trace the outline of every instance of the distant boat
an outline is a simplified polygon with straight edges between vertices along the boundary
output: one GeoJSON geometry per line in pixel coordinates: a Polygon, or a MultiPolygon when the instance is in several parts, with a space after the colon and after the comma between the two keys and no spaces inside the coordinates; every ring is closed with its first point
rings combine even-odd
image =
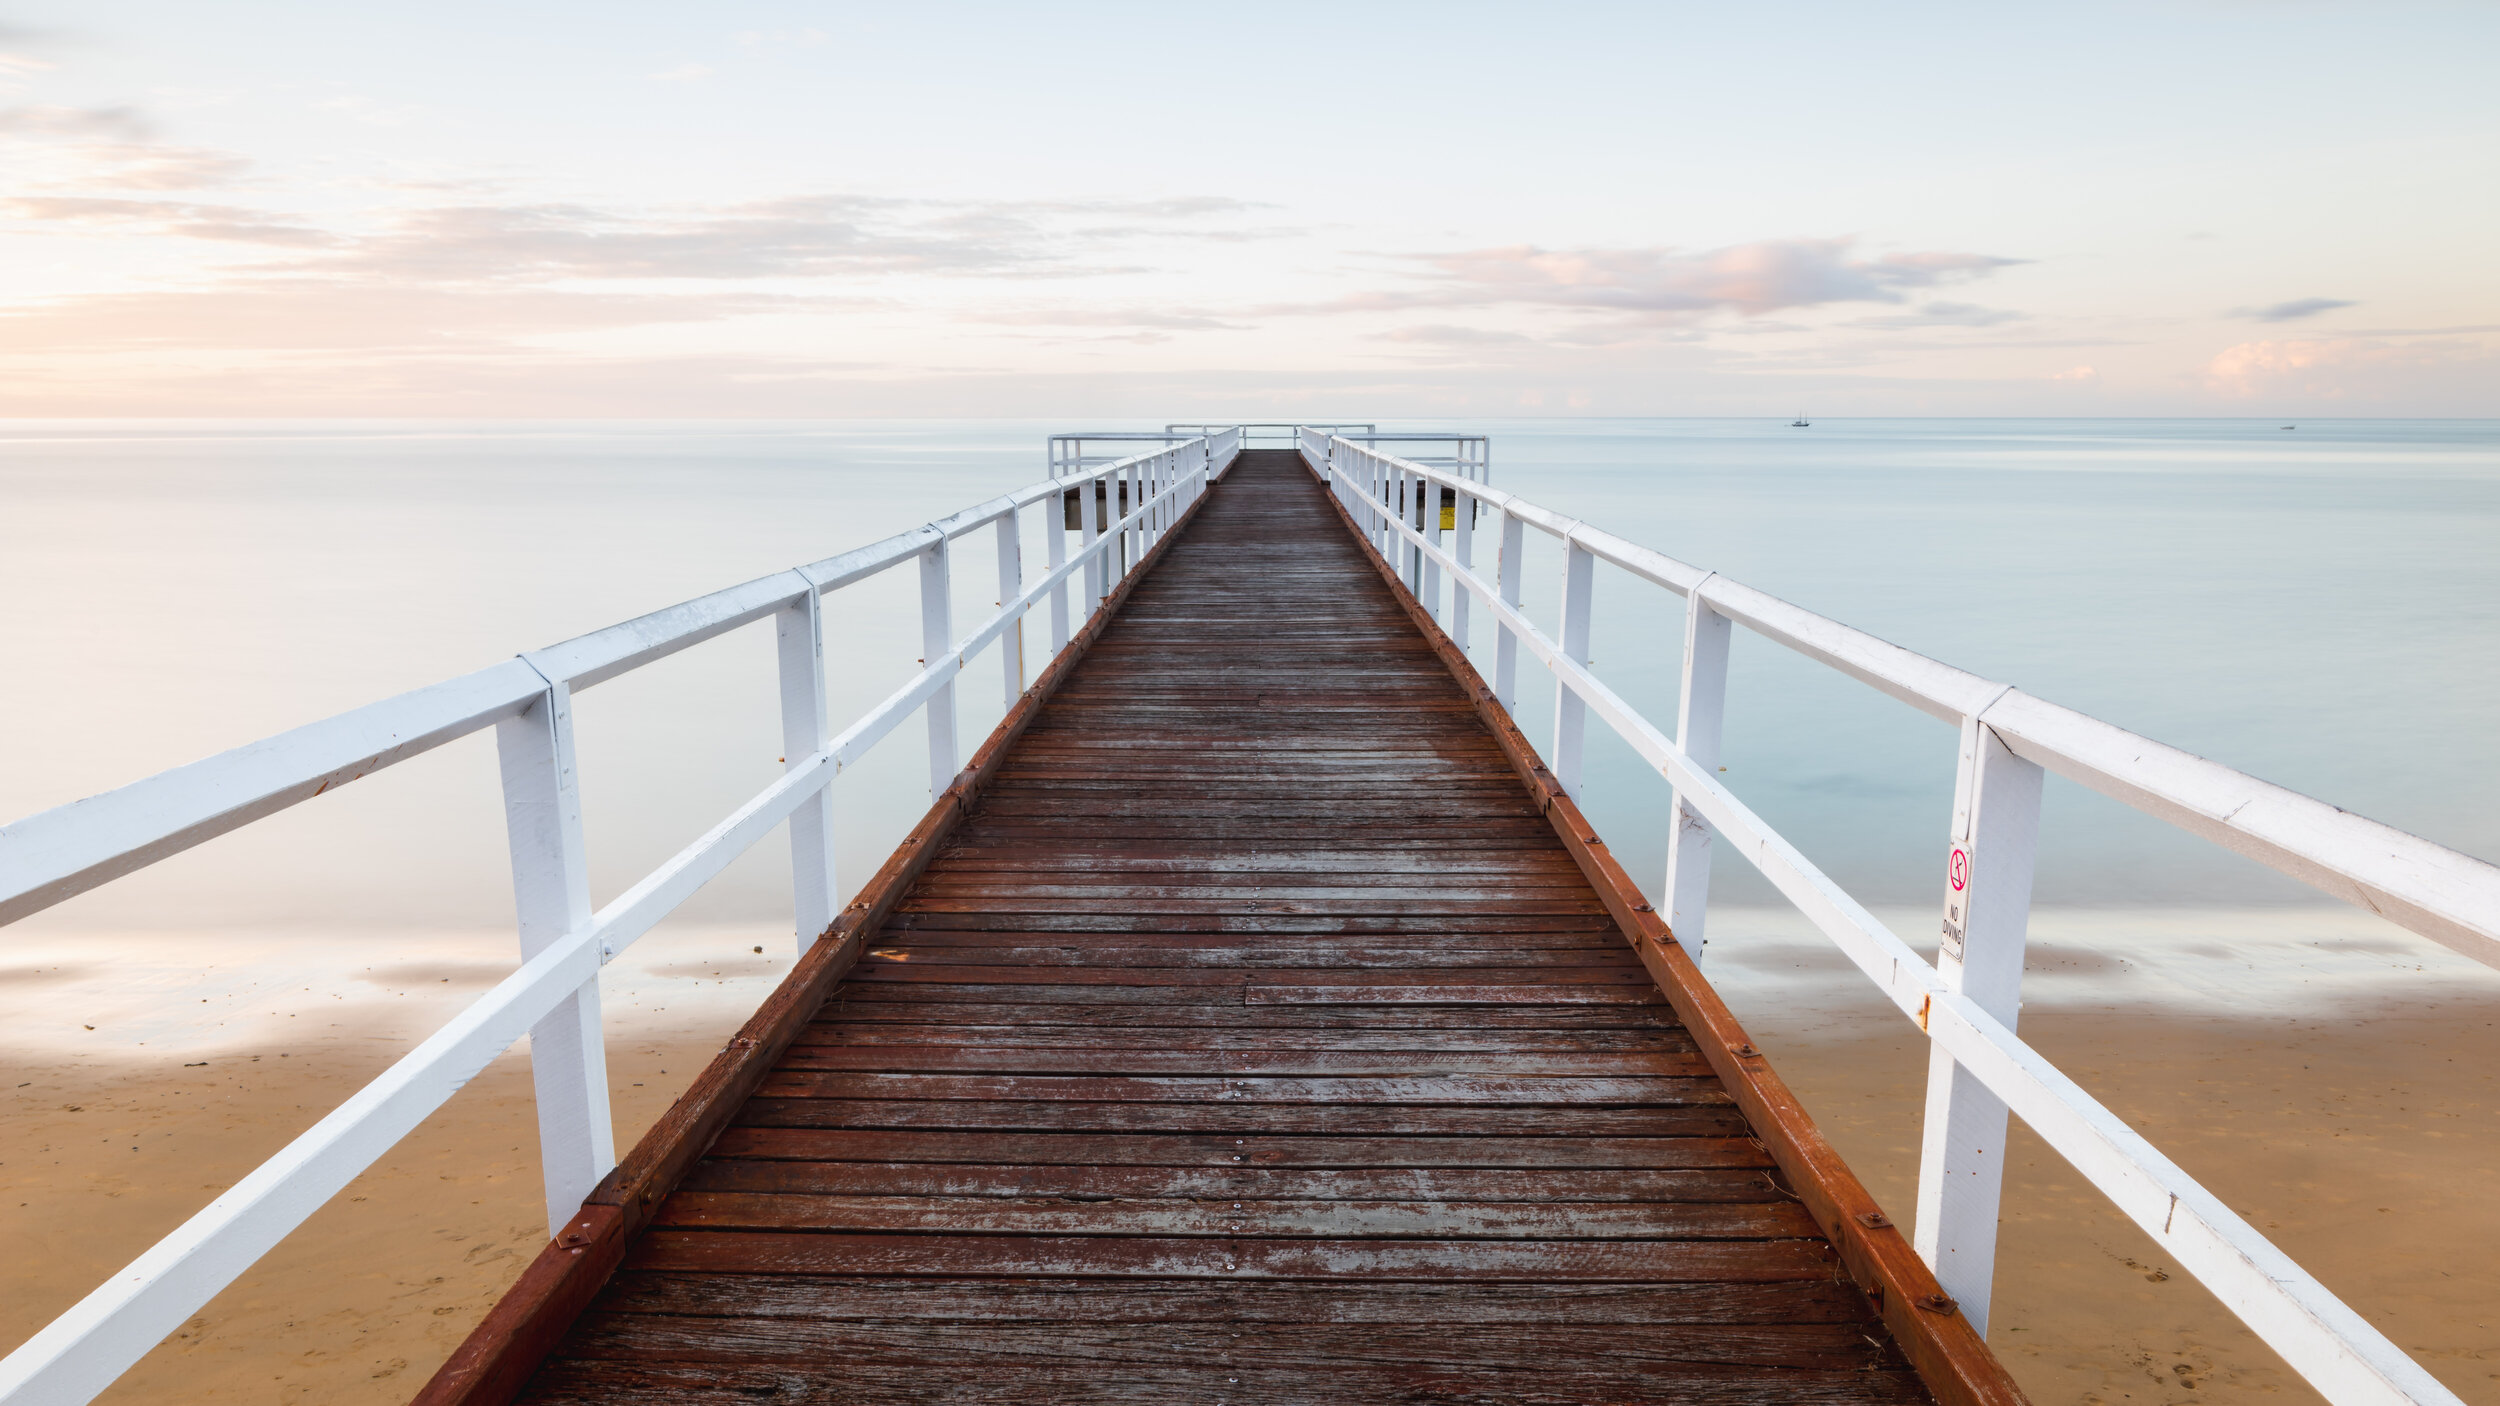
{"type": "Polygon", "coordinates": [[[1810,421],[1801,413],[1796,419],[1792,421],[1791,427],[1810,427],[1810,421]]]}
{"type": "Polygon", "coordinates": [[[2296,429],[2296,425],[2282,425],[2280,429],[2287,431],[2291,431],[2296,429]]]}

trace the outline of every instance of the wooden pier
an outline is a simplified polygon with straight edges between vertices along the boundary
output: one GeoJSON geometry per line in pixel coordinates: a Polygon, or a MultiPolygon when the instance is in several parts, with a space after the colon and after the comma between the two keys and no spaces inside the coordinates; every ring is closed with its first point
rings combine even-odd
{"type": "Polygon", "coordinates": [[[622,1163],[419,1398],[423,1403],[891,1402],[2020,1402],[2020,1395],[1896,1230],[1824,1142],[1453,646],[1379,570],[1294,453],[1249,451],[1015,709],[909,839],[699,1082],[622,1163]]]}

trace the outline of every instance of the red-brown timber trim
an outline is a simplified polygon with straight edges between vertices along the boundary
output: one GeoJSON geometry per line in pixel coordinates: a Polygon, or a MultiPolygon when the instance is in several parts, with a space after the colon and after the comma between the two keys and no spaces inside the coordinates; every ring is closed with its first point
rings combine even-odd
{"type": "MultiPolygon", "coordinates": [[[[1838,1252],[1842,1264],[1942,1406],[2027,1406],[2027,1399],[1967,1319],[1956,1312],[1930,1269],[1838,1155],[1613,855],[1466,657],[1384,560],[1367,549],[1362,552],[1464,691],[1575,860],[1820,1229],[1838,1252]]],[[[1331,491],[1322,494],[1358,543],[1366,536],[1331,491]]]]}
{"type": "MultiPolygon", "coordinates": [[[[622,1261],[632,1239],[647,1225],[657,1207],[713,1143],[856,960],[861,950],[971,808],[1006,753],[1074,668],[1158,558],[1208,499],[1191,503],[1024,694],[895,851],[705,1070],[589,1195],[578,1214],[547,1246],[418,1394],[410,1406],[507,1406],[622,1261]]],[[[1068,583],[1081,593],[1081,573],[1068,583]]]]}

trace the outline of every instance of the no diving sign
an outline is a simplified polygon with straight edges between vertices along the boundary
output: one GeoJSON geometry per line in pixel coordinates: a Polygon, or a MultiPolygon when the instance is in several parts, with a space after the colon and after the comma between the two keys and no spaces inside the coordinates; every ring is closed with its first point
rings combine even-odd
{"type": "Polygon", "coordinates": [[[1957,842],[1950,847],[1947,868],[1947,892],[1942,928],[1942,952],[1958,963],[1963,957],[1967,924],[1969,891],[1972,873],[1971,848],[1967,842],[1957,842]]]}

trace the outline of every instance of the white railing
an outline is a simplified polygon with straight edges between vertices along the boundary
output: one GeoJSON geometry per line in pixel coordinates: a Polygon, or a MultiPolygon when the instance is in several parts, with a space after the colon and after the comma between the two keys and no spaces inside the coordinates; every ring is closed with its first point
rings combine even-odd
{"type": "Polygon", "coordinates": [[[1506,708],[1516,705],[1522,648],[1554,674],[1557,693],[1548,767],[1569,794],[1579,795],[1586,721],[1593,712],[1671,785],[1671,826],[1662,907],[1680,943],[1702,947],[1711,847],[1729,842],[1807,916],[1932,1040],[1914,1245],[1976,1328],[1986,1331],[2009,1107],[2191,1272],[2328,1399],[2340,1403],[2452,1403],[2456,1397],[2204,1188],[2015,1035],[2043,772],[2053,771],[2291,875],[2488,964],[2500,967],[2500,868],[1940,663],[1485,485],[1307,428],[1298,447],[1409,590],[1464,648],[1477,609],[1493,622],[1493,691],[1506,708]],[[1746,807],[1715,777],[1732,622],[1958,726],[1963,737],[1948,848],[1942,950],[1932,966],[1746,807]],[[1595,562],[1602,560],[1684,598],[1685,649],[1676,739],[1636,712],[1587,669],[1595,562]],[[1563,546],[1559,639],[1542,634],[1519,610],[1523,532],[1532,528],[1563,546]],[[1476,504],[1501,535],[1492,578],[1475,570],[1476,504]],[[1455,513],[1431,510],[1455,494],[1455,513]]]}
{"type": "Polygon", "coordinates": [[[802,951],[834,922],[836,894],[829,783],[917,710],[926,714],[932,797],[957,775],[956,678],[973,657],[997,643],[1007,707],[1027,688],[1023,618],[1046,599],[1053,658],[1148,549],[1238,456],[1241,434],[1229,429],[1088,470],[1074,488],[1064,479],[1033,485],[867,547],[737,586],[467,675],[325,720],[0,828],[0,923],[12,921],[242,825],[490,725],[498,736],[523,964],[371,1083],[0,1362],[0,1403],[86,1403],[459,1090],[492,1059],[529,1034],[550,1234],[561,1227],[615,1162],[599,1016],[599,969],[786,819],[793,851],[795,928],[802,951]],[[777,623],[786,768],[782,777],[608,905],[591,909],[574,772],[572,694],[766,616],[777,623]],[[839,734],[830,733],[821,645],[821,604],[831,593],[912,561],[918,562],[925,667],[839,734]],[[959,638],[950,616],[953,543],[994,526],[1000,610],[959,638]],[[1021,512],[1043,503],[1049,568],[1035,584],[1023,584],[1021,512]],[[1070,496],[1086,507],[1072,554],[1060,504],[1070,496]],[[1109,484],[1128,510],[1112,519],[1086,482],[1109,484]]]}
{"type": "Polygon", "coordinates": [[[1147,444],[1167,445],[1205,436],[1218,432],[1210,428],[1186,433],[1174,432],[1168,433],[1113,431],[1053,434],[1046,439],[1046,457],[1052,478],[1066,478],[1146,452],[1140,447],[1147,444]],[[1102,452],[1088,452],[1088,444],[1108,447],[1102,452]]]}

